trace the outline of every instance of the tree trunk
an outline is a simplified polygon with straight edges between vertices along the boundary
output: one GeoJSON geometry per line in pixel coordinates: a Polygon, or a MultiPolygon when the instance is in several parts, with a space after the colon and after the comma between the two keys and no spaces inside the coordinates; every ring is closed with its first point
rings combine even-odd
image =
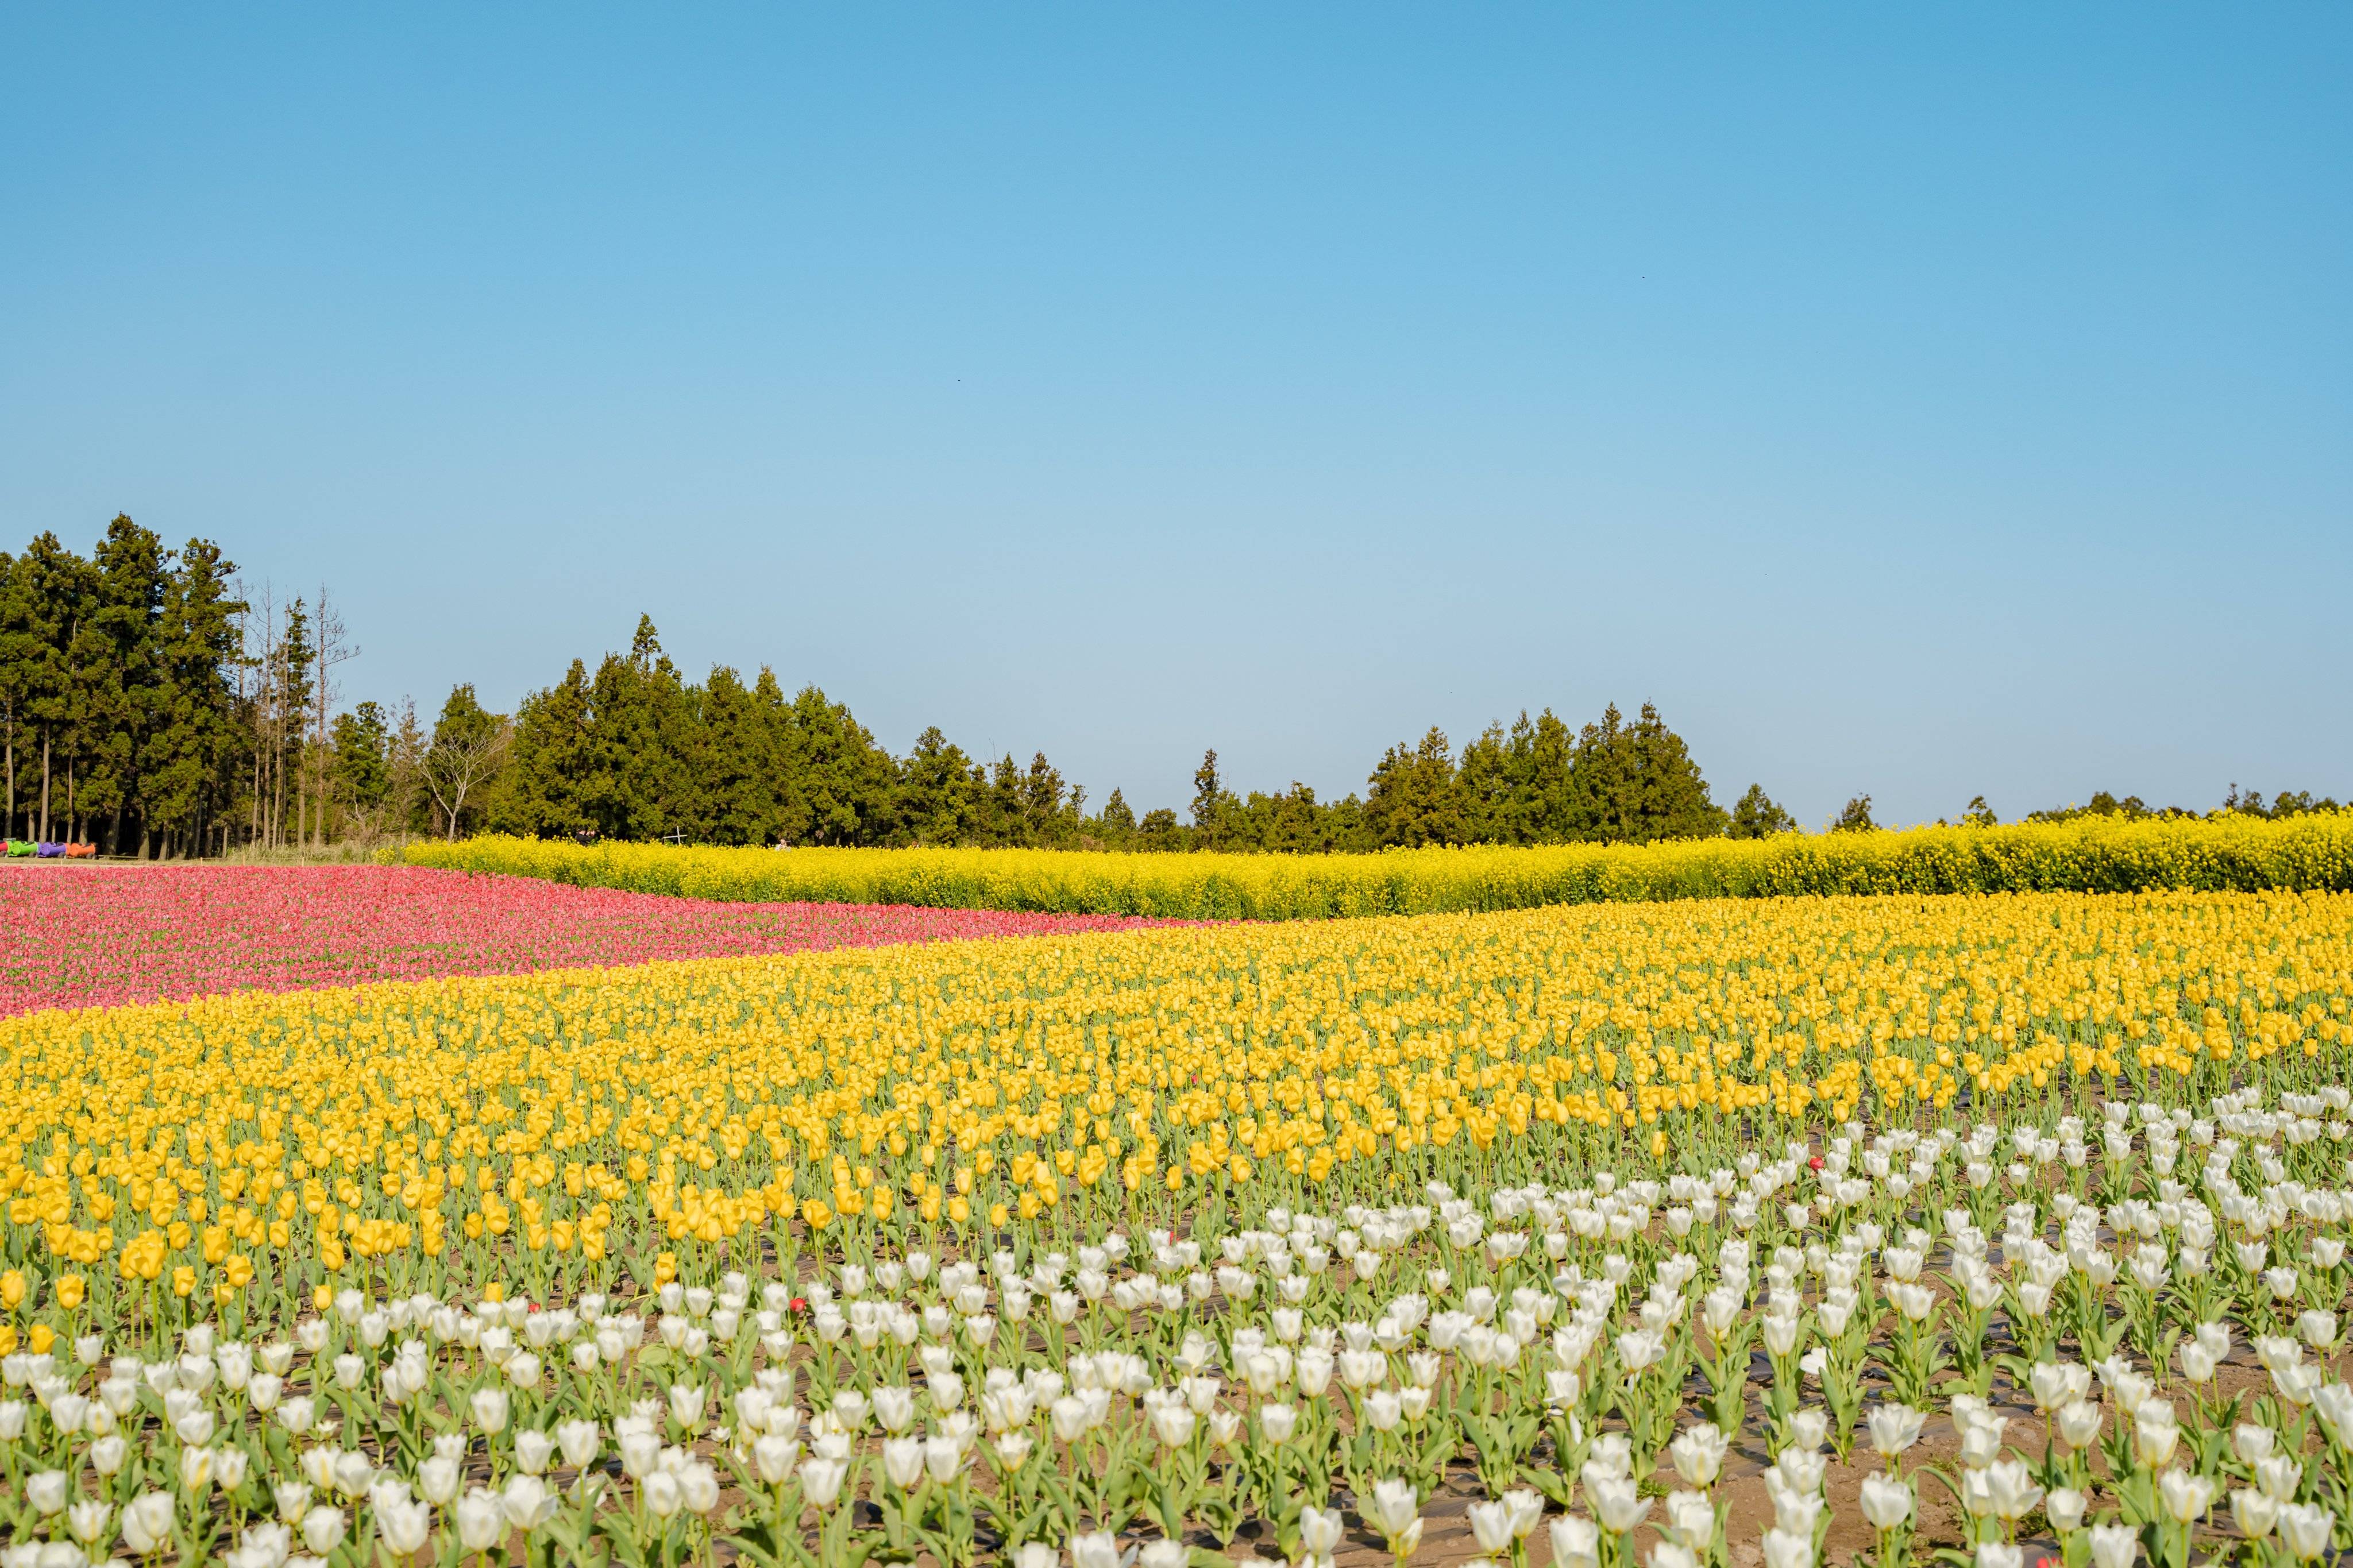
{"type": "Polygon", "coordinates": [[[50,737],[45,726],[43,739],[43,764],[42,785],[39,812],[39,828],[36,837],[42,841],[47,841],[50,823],[50,737]]]}

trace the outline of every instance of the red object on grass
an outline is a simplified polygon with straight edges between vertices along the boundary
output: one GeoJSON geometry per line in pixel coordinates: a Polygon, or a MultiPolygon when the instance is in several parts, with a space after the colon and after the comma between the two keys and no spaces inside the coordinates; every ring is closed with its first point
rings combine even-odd
{"type": "Polygon", "coordinates": [[[46,1009],[166,1001],[241,990],[287,991],[458,974],[489,974],[967,938],[993,939],[1182,923],[1116,917],[942,910],[902,906],[724,903],[408,867],[245,868],[150,865],[51,873],[10,869],[0,875],[0,1016],[46,1009]]]}
{"type": "Polygon", "coordinates": [[[1825,1162],[1822,1156],[1818,1154],[1810,1157],[1808,1162],[1809,1170],[1819,1172],[1824,1168],[1825,1162]]]}

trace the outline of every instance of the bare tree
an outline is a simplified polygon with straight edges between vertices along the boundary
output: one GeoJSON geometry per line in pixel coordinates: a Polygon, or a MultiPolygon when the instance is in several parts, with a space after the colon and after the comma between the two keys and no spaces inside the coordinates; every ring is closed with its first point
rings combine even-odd
{"type": "Polygon", "coordinates": [[[249,716],[254,731],[248,843],[263,844],[266,827],[263,811],[269,788],[269,763],[274,750],[271,742],[274,727],[270,700],[277,658],[276,630],[277,620],[273,587],[266,579],[259,591],[248,590],[241,580],[236,585],[237,597],[248,606],[238,617],[241,649],[237,676],[238,701],[249,716]],[[246,686],[248,674],[253,678],[249,693],[246,686]]]}
{"type": "Polygon", "coordinates": [[[413,698],[404,696],[398,708],[388,743],[388,780],[387,801],[389,821],[398,824],[404,838],[416,817],[423,788],[424,759],[429,744],[417,716],[413,698]]]}
{"type": "Polygon", "coordinates": [[[445,837],[452,841],[469,792],[492,772],[511,738],[512,729],[505,718],[475,708],[463,722],[447,715],[436,725],[433,737],[423,756],[422,778],[445,818],[445,837]]]}
{"type": "Polygon", "coordinates": [[[314,624],[317,670],[311,714],[311,748],[315,770],[316,804],[315,843],[322,847],[327,842],[327,805],[329,795],[329,721],[334,697],[340,693],[332,675],[335,667],[358,656],[361,649],[346,641],[346,628],[338,613],[332,608],[327,584],[321,583],[314,624]]]}

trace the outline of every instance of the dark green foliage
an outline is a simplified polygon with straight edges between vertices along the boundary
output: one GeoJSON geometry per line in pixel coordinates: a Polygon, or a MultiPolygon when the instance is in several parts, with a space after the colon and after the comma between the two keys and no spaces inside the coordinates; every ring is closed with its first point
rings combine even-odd
{"type": "Polygon", "coordinates": [[[1768,797],[1759,784],[1753,783],[1731,811],[1727,830],[1727,837],[1746,839],[1763,838],[1795,830],[1797,824],[1793,816],[1768,797]]]}
{"type": "MultiPolygon", "coordinates": [[[[2087,804],[2032,812],[2023,819],[2029,822],[2063,822],[2086,817],[2116,817],[2128,820],[2191,816],[2197,815],[2176,807],[2150,808],[2137,795],[2119,798],[2105,790],[2094,793],[2087,804]]],[[[2219,814],[2227,814],[2249,809],[2233,785],[2219,814]]],[[[2260,808],[2261,795],[2255,795],[2253,815],[2269,816],[2270,813],[2260,808]]],[[[1981,796],[1972,805],[1983,805],[1981,796]]]]}
{"type": "MultiPolygon", "coordinates": [[[[1796,829],[1790,814],[1753,784],[1728,813],[1716,805],[1685,743],[1647,703],[1630,722],[1615,705],[1576,731],[1549,710],[1490,725],[1456,755],[1440,729],[1387,750],[1364,793],[1329,802],[1298,781],[1281,793],[1236,792],[1209,750],[1196,774],[1188,822],[1166,808],[1138,814],[1117,789],[1098,813],[1043,753],[979,762],[930,727],[896,759],[841,705],[813,686],[790,695],[768,668],[749,682],[724,666],[694,684],[670,662],[649,617],[641,617],[628,652],[572,663],[561,680],[525,698],[511,719],[482,708],[470,683],[455,688],[427,731],[411,706],[363,702],[331,719],[332,665],[351,654],[332,617],[301,602],[251,614],[217,545],[193,539],[175,552],[126,517],[116,517],[87,560],[43,532],[16,556],[0,552],[0,803],[9,835],[79,838],[121,853],[189,854],[336,835],[492,830],[529,837],[744,845],[979,846],[1318,854],[1450,844],[1644,844],[1673,839],[1772,837],[1796,829]]],[[[2310,792],[2240,793],[2235,784],[2217,815],[2284,818],[2339,808],[2310,792]]],[[[2030,814],[2029,822],[2189,816],[2101,791],[2085,805],[2030,814]]],[[[1833,826],[1843,832],[1873,828],[1870,795],[1852,799],[1833,826]]],[[[1973,827],[1997,823],[1980,795],[1960,819],[1973,827]]]]}
{"type": "MultiPolygon", "coordinates": [[[[2266,810],[2253,803],[2244,808],[2253,814],[2278,819],[2320,812],[2334,812],[2344,808],[2331,796],[2317,796],[2304,791],[2283,791],[2274,796],[2270,807],[2266,810]]],[[[2250,802],[2259,803],[2260,795],[2251,795],[2250,802]]]]}
{"type": "Polygon", "coordinates": [[[1218,754],[1213,748],[1206,752],[1203,762],[1194,775],[1195,793],[1191,809],[1192,824],[1196,847],[1211,849],[1221,847],[1232,837],[1241,806],[1236,796],[1223,785],[1218,768],[1218,754]]]}
{"type": "Polygon", "coordinates": [[[1468,841],[1464,791],[1451,757],[1447,737],[1434,725],[1411,750],[1401,743],[1390,748],[1372,773],[1362,816],[1366,831],[1379,846],[1416,847],[1430,844],[1459,844],[1468,841]]]}
{"type": "Polygon", "coordinates": [[[0,552],[0,785],[7,835],[77,840],[123,852],[159,842],[174,853],[201,852],[220,843],[216,830],[237,792],[240,734],[232,682],[244,605],[233,599],[228,579],[235,569],[209,542],[192,540],[177,553],[126,516],[117,516],[86,561],[45,531],[17,557],[0,552]]]}
{"type": "Polygon", "coordinates": [[[384,805],[392,792],[393,770],[391,721],[379,703],[365,700],[335,718],[332,730],[333,776],[343,799],[361,810],[372,810],[384,805]]]}
{"type": "MultiPolygon", "coordinates": [[[[1119,838],[1133,835],[1136,827],[1136,819],[1119,789],[1114,787],[1101,814],[1100,826],[1103,836],[1107,838],[1119,838]]],[[[928,733],[937,734],[935,729],[928,733]]]]}
{"type": "MultiPolygon", "coordinates": [[[[911,843],[934,846],[950,846],[972,841],[979,835],[981,772],[936,726],[925,729],[901,769],[900,806],[903,828],[911,843]]],[[[1115,791],[1113,804],[1125,809],[1115,791]]]]}
{"type": "Polygon", "coordinates": [[[1730,819],[1713,801],[1685,744],[1647,703],[1630,726],[1614,705],[1574,737],[1548,710],[1532,722],[1524,712],[1508,733],[1494,724],[1465,750],[1458,766],[1448,760],[1446,736],[1433,728],[1416,747],[1393,746],[1376,769],[1362,809],[1363,835],[1373,847],[1451,843],[1635,843],[1722,836],[1730,819]]]}
{"type": "MultiPolygon", "coordinates": [[[[1314,854],[1457,843],[1643,842],[1724,835],[1733,819],[1714,804],[1684,743],[1648,704],[1630,725],[1615,707],[1577,734],[1549,711],[1487,731],[1455,761],[1442,731],[1390,749],[1371,775],[1367,795],[1325,803],[1301,782],[1281,794],[1236,795],[1208,750],[1196,773],[1188,823],[1164,808],[1138,817],[1117,789],[1097,816],[1043,753],[978,763],[934,727],[923,731],[904,760],[892,758],[843,707],[811,687],[787,701],[770,670],[747,688],[733,669],[717,667],[703,685],[687,684],[663,654],[653,624],[641,620],[629,654],[607,656],[592,679],[576,661],[561,683],[528,697],[516,711],[510,759],[484,800],[484,822],[491,830],[555,838],[591,829],[603,839],[723,844],[987,846],[1180,851],[1207,849],[1314,854]]],[[[1786,814],[1752,789],[1760,832],[1790,826],[1786,814]]]]}

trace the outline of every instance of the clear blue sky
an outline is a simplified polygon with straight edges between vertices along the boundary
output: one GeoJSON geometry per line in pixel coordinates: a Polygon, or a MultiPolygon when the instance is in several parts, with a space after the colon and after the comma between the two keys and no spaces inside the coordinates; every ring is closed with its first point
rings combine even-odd
{"type": "Polygon", "coordinates": [[[2109,788],[2206,807],[2232,783],[2352,794],[2353,10],[2343,6],[1171,6],[1167,7],[16,6],[0,15],[0,529],[88,544],[118,509],[174,539],[206,533],[283,592],[331,582],[362,647],[347,692],[436,703],[461,678],[501,705],[628,637],[642,608],[691,674],[721,660],[841,698],[895,752],[934,721],[975,752],[1044,751],[1093,795],[1181,807],[1206,745],[1240,787],[1355,790],[1385,744],[1550,705],[1572,721],[1655,700],[1727,801],[1757,779],[1812,825],[1866,790],[1884,820],[1932,819],[1983,791],[2005,816],[2109,788]]]}

